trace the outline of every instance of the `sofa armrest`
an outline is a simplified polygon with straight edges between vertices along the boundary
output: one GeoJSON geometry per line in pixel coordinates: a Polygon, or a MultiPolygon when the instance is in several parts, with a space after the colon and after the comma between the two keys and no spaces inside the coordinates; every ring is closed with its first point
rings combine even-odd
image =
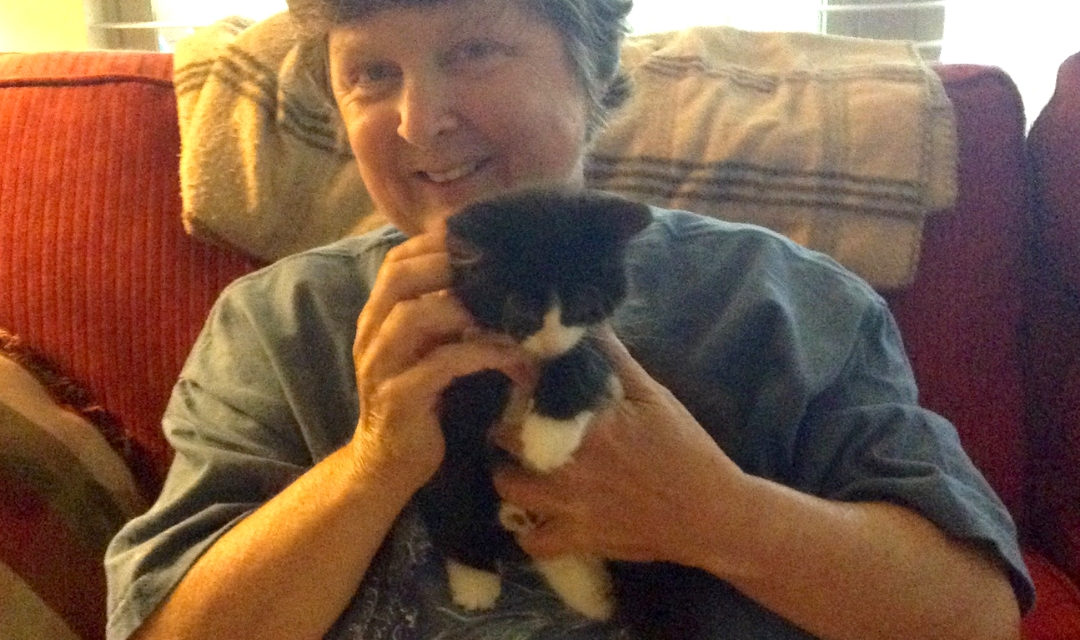
{"type": "Polygon", "coordinates": [[[1033,386],[1032,410],[1037,430],[1032,445],[1039,452],[1035,492],[1043,503],[1040,510],[1044,515],[1039,533],[1050,555],[1064,567],[1074,580],[1080,584],[1080,52],[1067,59],[1059,69],[1055,93],[1032,126],[1027,140],[1035,190],[1034,210],[1036,277],[1032,294],[1030,367],[1033,386]]]}

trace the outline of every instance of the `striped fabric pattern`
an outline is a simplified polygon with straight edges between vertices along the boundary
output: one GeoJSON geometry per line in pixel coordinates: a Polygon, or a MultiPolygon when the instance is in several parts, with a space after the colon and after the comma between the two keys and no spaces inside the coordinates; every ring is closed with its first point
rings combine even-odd
{"type": "Polygon", "coordinates": [[[756,33],[712,26],[631,38],[623,48],[623,65],[634,81],[634,96],[596,140],[585,169],[588,184],[660,206],[685,209],[729,220],[764,225],[805,245],[828,254],[882,290],[900,289],[912,283],[918,264],[924,220],[929,213],[950,208],[955,203],[957,154],[954,115],[940,79],[907,44],[892,42],[862,41],[810,34],[756,33]]]}
{"type": "Polygon", "coordinates": [[[351,153],[343,125],[326,84],[325,46],[316,42],[297,42],[290,16],[281,13],[247,29],[247,21],[232,19],[218,22],[177,43],[173,66],[181,139],[180,177],[184,224],[192,234],[230,244],[259,259],[267,261],[335,240],[356,231],[374,209],[351,153]]]}
{"type": "Polygon", "coordinates": [[[0,603],[0,627],[7,638],[98,638],[104,621],[104,580],[102,560],[107,544],[126,520],[146,509],[147,503],[121,454],[111,446],[105,432],[115,425],[95,419],[103,414],[73,382],[62,376],[8,333],[0,330],[0,475],[0,603]]]}

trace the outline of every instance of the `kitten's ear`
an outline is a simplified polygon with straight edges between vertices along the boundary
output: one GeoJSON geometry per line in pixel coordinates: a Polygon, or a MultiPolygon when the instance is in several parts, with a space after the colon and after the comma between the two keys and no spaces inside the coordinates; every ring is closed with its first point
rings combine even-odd
{"type": "Polygon", "coordinates": [[[470,267],[480,262],[483,256],[482,250],[478,247],[460,236],[450,233],[445,238],[446,249],[449,255],[451,267],[457,268],[470,267]]]}
{"type": "Polygon", "coordinates": [[[620,242],[625,242],[648,226],[652,220],[651,210],[647,205],[610,194],[601,192],[592,192],[589,197],[589,206],[594,206],[608,216],[620,242]]]}

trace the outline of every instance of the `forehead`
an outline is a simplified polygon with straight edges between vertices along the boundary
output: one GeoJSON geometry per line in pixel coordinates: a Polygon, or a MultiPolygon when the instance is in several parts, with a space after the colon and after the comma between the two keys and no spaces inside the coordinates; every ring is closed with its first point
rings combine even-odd
{"type": "Polygon", "coordinates": [[[518,0],[432,0],[397,3],[380,3],[356,19],[334,27],[330,31],[331,48],[361,51],[391,45],[408,50],[424,49],[424,45],[440,43],[470,35],[524,34],[543,24],[538,16],[518,0]]]}

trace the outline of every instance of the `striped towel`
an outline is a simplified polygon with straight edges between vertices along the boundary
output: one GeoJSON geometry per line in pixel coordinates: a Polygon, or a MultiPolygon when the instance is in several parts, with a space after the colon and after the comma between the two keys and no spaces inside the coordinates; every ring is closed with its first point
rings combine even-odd
{"type": "Polygon", "coordinates": [[[636,83],[633,98],[595,143],[586,174],[591,185],[655,204],[769,227],[811,248],[825,252],[881,289],[899,288],[912,282],[917,264],[925,215],[951,206],[955,202],[957,153],[954,114],[938,77],[908,44],[795,33],[753,33],[720,26],[631,38],[623,50],[623,64],[636,83]]]}
{"type": "MultiPolygon", "coordinates": [[[[754,33],[721,26],[629,38],[623,50],[623,64],[636,83],[633,97],[595,141],[586,169],[588,185],[651,203],[769,227],[809,247],[826,252],[882,290],[910,284],[917,266],[924,216],[950,207],[955,200],[957,150],[952,109],[938,77],[908,44],[793,33],[754,33]]],[[[174,65],[181,126],[181,175],[185,223],[191,233],[227,242],[266,260],[336,239],[365,226],[372,208],[350,154],[342,123],[325,86],[325,48],[298,45],[287,13],[253,25],[235,19],[222,22],[178,43],[174,65]]]]}
{"type": "Polygon", "coordinates": [[[174,78],[181,138],[180,175],[184,225],[190,234],[236,247],[265,262],[340,238],[350,233],[374,210],[350,150],[340,117],[326,84],[324,45],[298,45],[291,19],[285,12],[255,24],[240,18],[230,18],[211,25],[178,42],[174,56],[174,78]]]}

